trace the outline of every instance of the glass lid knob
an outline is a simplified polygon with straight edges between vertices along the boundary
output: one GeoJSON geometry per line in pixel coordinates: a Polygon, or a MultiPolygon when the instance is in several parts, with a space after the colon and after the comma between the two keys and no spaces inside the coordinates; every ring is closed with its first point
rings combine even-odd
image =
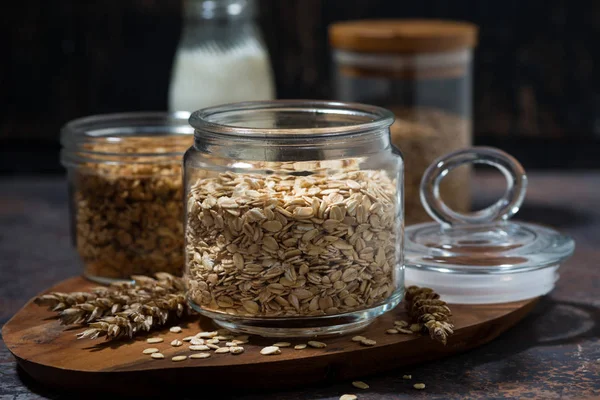
{"type": "Polygon", "coordinates": [[[519,211],[525,197],[527,185],[527,177],[523,168],[517,160],[503,151],[489,147],[475,147],[453,152],[439,158],[428,167],[423,176],[420,187],[420,196],[423,206],[430,216],[441,224],[445,229],[452,226],[488,224],[497,221],[507,221],[519,211]],[[465,214],[454,211],[445,204],[440,195],[440,184],[450,171],[465,164],[484,164],[496,167],[506,177],[507,187],[502,197],[490,206],[482,210],[465,214]]]}
{"type": "Polygon", "coordinates": [[[557,279],[560,263],[572,254],[575,246],[573,239],[547,227],[529,223],[508,222],[518,212],[524,200],[527,184],[525,171],[518,161],[503,151],[488,147],[475,147],[451,153],[436,160],[425,172],[421,182],[420,193],[422,205],[437,223],[426,223],[408,226],[405,231],[406,284],[434,288],[447,302],[465,304],[481,304],[502,303],[529,299],[546,294],[553,288],[557,279]],[[466,164],[485,164],[497,168],[506,177],[507,187],[502,196],[492,205],[482,210],[464,214],[450,209],[440,197],[440,183],[451,170],[466,164]]]}

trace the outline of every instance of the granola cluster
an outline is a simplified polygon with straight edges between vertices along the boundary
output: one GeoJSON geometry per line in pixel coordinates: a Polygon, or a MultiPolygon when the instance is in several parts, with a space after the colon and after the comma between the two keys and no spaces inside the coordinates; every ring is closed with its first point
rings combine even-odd
{"type": "MultiPolygon", "coordinates": [[[[74,225],[77,249],[85,265],[85,273],[88,277],[97,278],[127,279],[132,275],[150,275],[156,272],[166,272],[176,275],[182,275],[184,263],[183,204],[182,170],[180,157],[166,156],[134,157],[128,158],[120,156],[115,163],[103,161],[96,163],[88,162],[71,172],[74,225]]],[[[147,143],[143,142],[125,143],[117,150],[121,153],[150,154],[170,153],[174,148],[156,147],[156,138],[147,143]]],[[[94,152],[109,151],[115,153],[115,146],[92,145],[94,152]]],[[[182,151],[186,146],[182,143],[182,151]]]]}

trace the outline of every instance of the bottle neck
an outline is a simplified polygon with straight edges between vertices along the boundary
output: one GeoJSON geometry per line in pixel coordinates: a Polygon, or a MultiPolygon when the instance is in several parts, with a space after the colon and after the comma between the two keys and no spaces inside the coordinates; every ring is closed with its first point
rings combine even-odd
{"type": "Polygon", "coordinates": [[[250,20],[256,16],[256,5],[254,0],[184,0],[184,18],[187,20],[197,20],[208,21],[212,20],[229,21],[250,20]]]}

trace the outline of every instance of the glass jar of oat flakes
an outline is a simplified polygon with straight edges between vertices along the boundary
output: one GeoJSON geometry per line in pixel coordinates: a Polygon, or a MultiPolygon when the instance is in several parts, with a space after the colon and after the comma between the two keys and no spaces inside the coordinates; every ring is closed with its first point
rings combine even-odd
{"type": "MultiPolygon", "coordinates": [[[[469,23],[437,20],[364,20],[335,23],[330,27],[329,34],[336,64],[336,98],[345,101],[357,101],[383,106],[396,113],[396,121],[391,127],[392,142],[400,149],[405,160],[405,214],[407,225],[431,220],[419,200],[419,187],[424,171],[437,158],[449,152],[471,146],[471,109],[472,105],[471,82],[471,68],[472,52],[477,40],[477,27],[469,23]]],[[[470,167],[464,166],[449,175],[440,187],[442,198],[454,210],[465,212],[470,210],[470,167]]]]}
{"type": "Polygon", "coordinates": [[[148,112],[100,115],[82,118],[70,122],[63,127],[61,137],[62,146],[61,161],[68,171],[71,229],[74,244],[84,264],[84,276],[101,283],[130,278],[134,274],[150,274],[163,271],[182,276],[184,264],[182,157],[193,141],[193,129],[188,125],[189,112],[169,113],[148,112]]]}
{"type": "Polygon", "coordinates": [[[394,114],[382,108],[357,104],[308,101],[242,102],[193,112],[190,122],[195,129],[195,144],[185,155],[186,219],[186,275],[189,302],[193,308],[229,330],[269,336],[304,336],[349,332],[364,327],[376,317],[399,304],[403,293],[404,272],[402,260],[403,220],[402,181],[403,160],[390,144],[389,130],[394,114]]]}

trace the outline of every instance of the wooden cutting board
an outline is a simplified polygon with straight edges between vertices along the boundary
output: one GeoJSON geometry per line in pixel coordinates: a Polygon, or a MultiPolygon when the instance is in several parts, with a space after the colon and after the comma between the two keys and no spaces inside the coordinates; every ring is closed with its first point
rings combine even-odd
{"type": "MultiPolygon", "coordinates": [[[[382,316],[361,333],[356,333],[378,341],[374,347],[366,347],[350,340],[349,336],[322,339],[328,346],[323,349],[308,348],[301,351],[283,347],[281,355],[265,356],[260,354],[260,349],[281,340],[252,337],[241,355],[213,354],[208,359],[191,359],[181,362],[170,361],[172,356],[194,354],[188,348],[188,342],[178,348],[170,346],[171,340],[217,329],[207,318],[194,319],[178,325],[184,329],[180,334],[170,333],[168,328],[129,341],[114,343],[101,340],[76,340],[75,335],[84,329],[61,326],[53,313],[30,302],[21,309],[2,329],[3,339],[21,367],[36,380],[47,385],[90,393],[104,391],[122,394],[155,394],[176,387],[183,390],[185,386],[204,389],[213,386],[241,389],[288,387],[326,381],[349,380],[382,371],[435,359],[458,353],[487,343],[521,320],[535,305],[536,299],[505,304],[485,305],[451,305],[456,331],[445,347],[426,336],[395,334],[386,334],[385,330],[393,327],[393,320],[408,319],[402,305],[382,316]],[[158,347],[165,356],[165,360],[156,360],[141,353],[147,347],[158,347]],[[159,336],[165,338],[163,343],[148,345],[145,340],[148,336],[159,336]]],[[[97,285],[78,277],[60,283],[49,290],[63,292],[84,291],[97,285]]],[[[303,343],[307,340],[293,340],[293,345],[303,343]]]]}

